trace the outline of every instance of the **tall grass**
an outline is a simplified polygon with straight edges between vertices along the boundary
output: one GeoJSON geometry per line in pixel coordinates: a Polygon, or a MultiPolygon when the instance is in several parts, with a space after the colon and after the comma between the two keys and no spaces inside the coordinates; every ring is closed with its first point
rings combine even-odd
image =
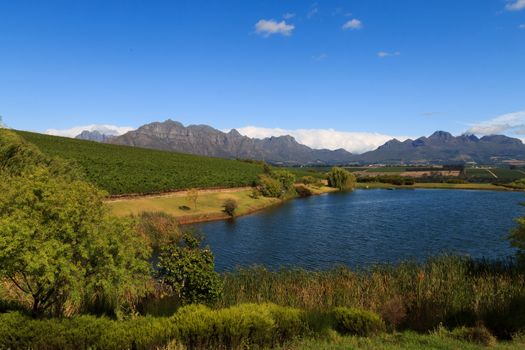
{"type": "Polygon", "coordinates": [[[310,310],[323,310],[339,306],[355,307],[379,312],[391,328],[425,331],[434,329],[440,324],[453,326],[485,324],[500,337],[507,337],[525,326],[525,273],[512,261],[476,261],[468,258],[445,256],[431,259],[424,263],[409,262],[394,266],[377,266],[368,270],[353,271],[346,267],[338,267],[328,271],[309,271],[298,269],[285,269],[270,271],[262,267],[242,268],[224,275],[224,296],[218,306],[223,307],[250,302],[268,302],[310,310]]]}

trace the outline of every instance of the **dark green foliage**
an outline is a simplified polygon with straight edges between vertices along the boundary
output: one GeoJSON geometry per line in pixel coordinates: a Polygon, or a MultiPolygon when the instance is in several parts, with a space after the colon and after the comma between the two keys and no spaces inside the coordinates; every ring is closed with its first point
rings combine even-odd
{"type": "Polygon", "coordinates": [[[362,336],[369,336],[374,335],[385,330],[385,325],[381,317],[374,312],[352,308],[338,307],[333,310],[332,313],[334,321],[334,327],[339,333],[362,336]]]}
{"type": "MultiPolygon", "coordinates": [[[[406,185],[415,185],[415,179],[408,177],[403,177],[399,175],[382,175],[380,176],[365,176],[359,177],[357,181],[361,183],[373,182],[386,183],[399,186],[406,185]]],[[[418,181],[420,180],[422,179],[418,179],[418,181]]]]}
{"type": "Polygon", "coordinates": [[[165,247],[160,253],[158,265],[157,276],[161,282],[171,288],[184,304],[191,303],[211,303],[221,296],[222,288],[222,282],[219,276],[214,270],[214,257],[212,253],[208,248],[200,249],[201,240],[191,232],[186,232],[183,237],[183,241],[178,244],[171,244],[165,247]]]}
{"type": "Polygon", "coordinates": [[[238,161],[139,148],[99,143],[81,140],[17,131],[18,134],[37,146],[47,155],[56,156],[73,161],[81,167],[89,181],[112,194],[141,193],[156,193],[174,190],[193,188],[226,187],[251,186],[262,171],[262,165],[238,161]]]}
{"type": "Polygon", "coordinates": [[[525,217],[517,218],[518,227],[512,230],[508,238],[510,241],[512,246],[518,249],[517,254],[520,263],[525,264],[525,217]]]}
{"type": "Polygon", "coordinates": [[[334,167],[327,173],[328,186],[342,190],[347,190],[352,189],[355,185],[356,179],[354,175],[350,172],[342,168],[334,167]]]}
{"type": "Polygon", "coordinates": [[[238,202],[233,199],[228,199],[223,203],[224,211],[225,212],[232,217],[235,216],[235,212],[238,207],[238,202]]]}
{"type": "Polygon", "coordinates": [[[152,349],[167,343],[173,336],[174,331],[169,319],[142,317],[137,319],[124,321],[115,321],[104,317],[98,318],[91,316],[78,316],[73,318],[37,320],[31,319],[18,313],[0,314],[0,349],[24,349],[45,350],[60,349],[64,350],[89,349],[119,350],[124,349],[152,349]]]}

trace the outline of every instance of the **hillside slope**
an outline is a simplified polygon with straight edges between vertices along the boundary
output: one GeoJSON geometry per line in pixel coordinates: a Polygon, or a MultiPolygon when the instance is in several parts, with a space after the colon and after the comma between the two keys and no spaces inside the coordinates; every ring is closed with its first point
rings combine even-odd
{"type": "Polygon", "coordinates": [[[89,181],[113,195],[135,193],[154,193],[191,188],[230,187],[249,186],[256,180],[263,168],[259,165],[238,161],[169,152],[101,143],[20,131],[16,132],[24,138],[38,147],[43,153],[56,156],[75,162],[84,170],[89,181]]]}

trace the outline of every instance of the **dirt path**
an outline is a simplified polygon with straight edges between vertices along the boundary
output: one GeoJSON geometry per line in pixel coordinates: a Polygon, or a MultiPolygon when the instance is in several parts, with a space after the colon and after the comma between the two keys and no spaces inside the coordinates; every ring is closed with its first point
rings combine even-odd
{"type": "MultiPolygon", "coordinates": [[[[184,197],[188,195],[189,190],[182,190],[178,191],[175,191],[156,194],[139,194],[127,195],[116,197],[111,197],[106,200],[109,202],[128,201],[128,200],[148,198],[174,197],[184,197]]],[[[252,187],[234,187],[232,188],[220,188],[202,189],[198,189],[198,194],[217,193],[229,193],[252,189],[252,187]]]]}

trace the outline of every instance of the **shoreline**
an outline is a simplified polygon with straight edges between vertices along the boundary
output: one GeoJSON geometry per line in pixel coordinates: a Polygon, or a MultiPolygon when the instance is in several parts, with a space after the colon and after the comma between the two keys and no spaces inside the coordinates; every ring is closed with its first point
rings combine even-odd
{"type": "MultiPolygon", "coordinates": [[[[294,196],[289,198],[272,198],[264,197],[252,198],[251,193],[254,188],[248,187],[203,189],[198,191],[198,205],[196,209],[182,210],[180,208],[188,205],[186,197],[188,190],[168,192],[161,194],[152,194],[140,196],[135,195],[110,198],[106,200],[113,214],[117,216],[138,215],[142,212],[148,212],[163,211],[175,216],[181,225],[188,225],[207,222],[233,219],[256,213],[299,198],[294,196]],[[231,217],[223,211],[222,205],[224,200],[232,198],[240,204],[235,216],[231,217]]],[[[357,183],[355,189],[366,190],[382,189],[389,190],[430,189],[457,190],[470,190],[516,192],[525,192],[522,190],[488,184],[459,184],[437,183],[417,183],[413,185],[395,185],[384,183],[357,183]]],[[[337,189],[324,186],[317,188],[309,186],[313,196],[321,195],[340,191],[337,189]]]]}
{"type": "MultiPolygon", "coordinates": [[[[107,199],[105,203],[109,206],[112,213],[117,216],[138,215],[142,212],[149,212],[162,211],[171,214],[178,220],[181,225],[187,225],[205,222],[232,219],[252,214],[284,203],[300,197],[280,198],[271,198],[260,196],[256,199],[251,196],[253,188],[239,187],[241,188],[215,189],[203,189],[198,191],[197,208],[182,210],[181,207],[186,206],[191,206],[186,197],[188,191],[179,191],[161,194],[112,198],[107,199]],[[226,199],[233,199],[237,201],[239,205],[234,218],[224,213],[222,205],[226,199]]],[[[317,188],[309,186],[313,196],[337,191],[337,189],[324,186],[317,188]]]]}

